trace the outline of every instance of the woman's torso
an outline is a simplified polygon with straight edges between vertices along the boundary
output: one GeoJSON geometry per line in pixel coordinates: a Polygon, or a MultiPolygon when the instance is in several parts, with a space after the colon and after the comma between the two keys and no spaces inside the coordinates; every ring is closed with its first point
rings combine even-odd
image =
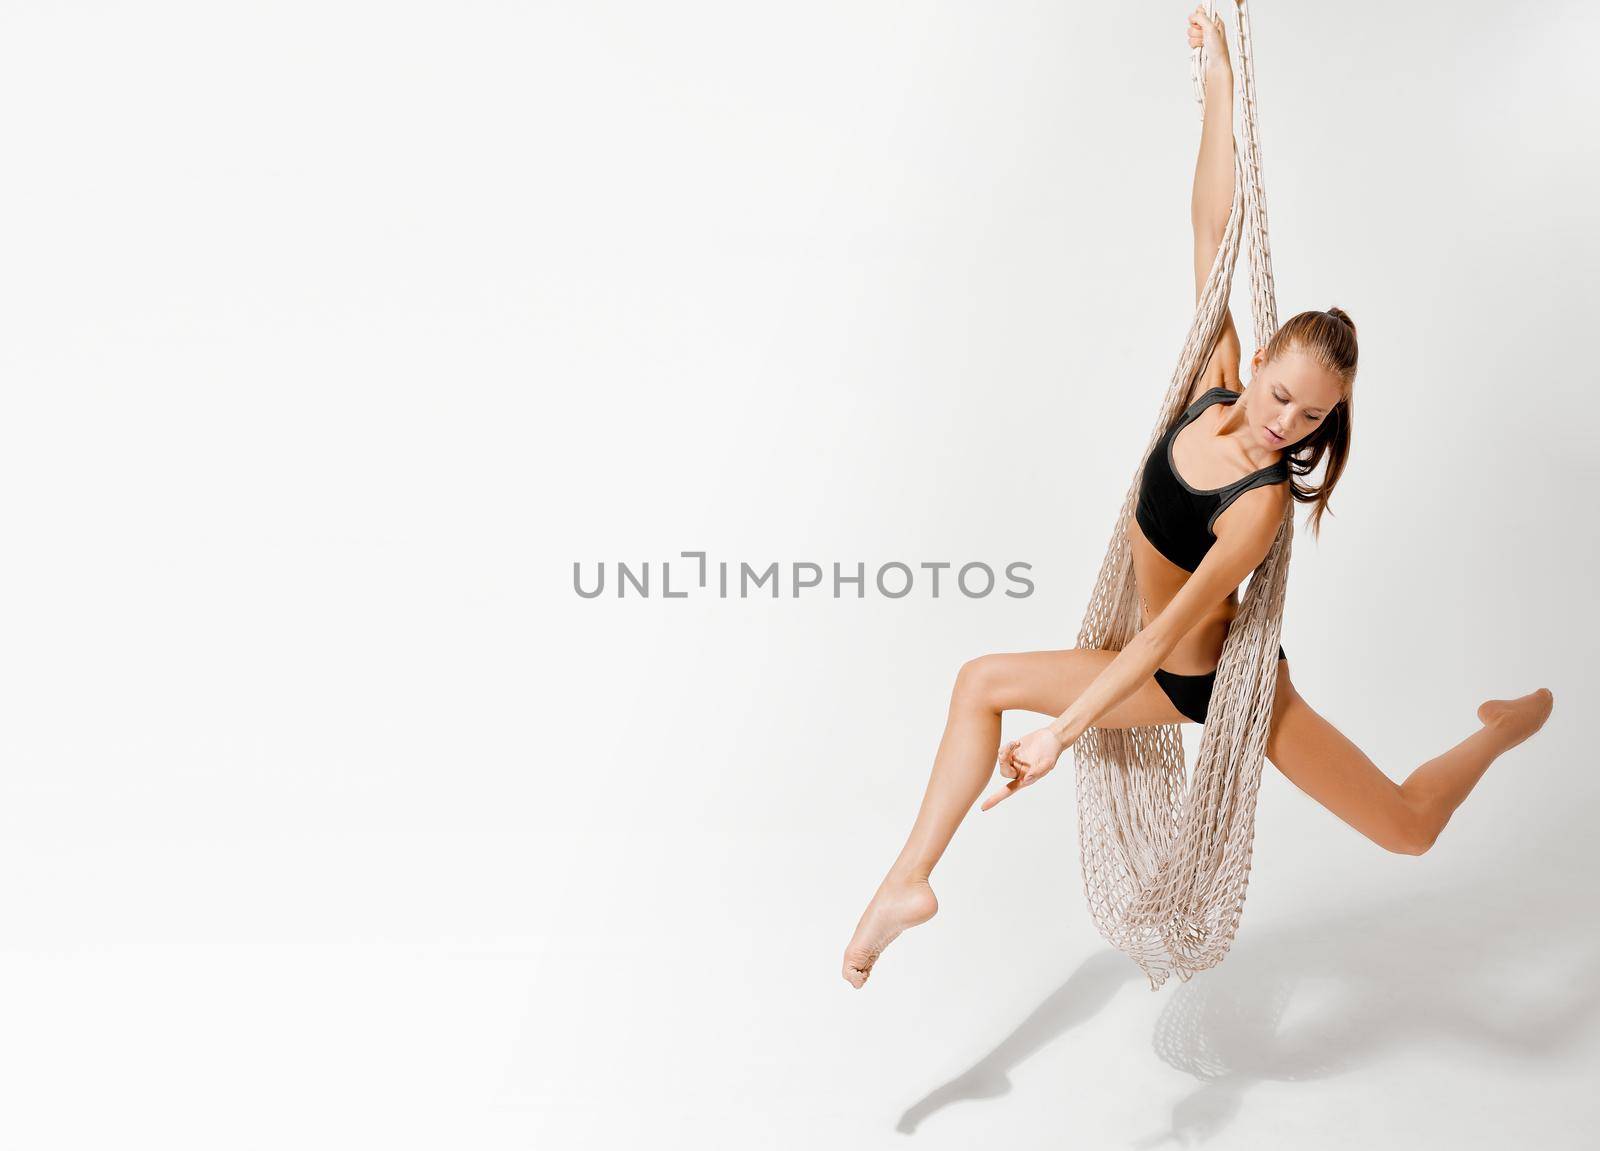
{"type": "MultiPolygon", "coordinates": [[[[1241,461],[1224,459],[1219,452],[1206,453],[1207,437],[1240,393],[1230,388],[1214,387],[1202,393],[1157,442],[1143,466],[1136,514],[1130,518],[1128,533],[1140,603],[1141,630],[1160,614],[1185,583],[1214,541],[1216,522],[1244,492],[1265,484],[1288,482],[1289,472],[1285,461],[1241,475],[1241,461]],[[1202,427],[1186,436],[1184,430],[1198,423],[1202,427]]],[[[1211,609],[1185,634],[1163,664],[1165,670],[1179,674],[1202,674],[1216,669],[1229,627],[1239,611],[1237,587],[1211,609]]]]}

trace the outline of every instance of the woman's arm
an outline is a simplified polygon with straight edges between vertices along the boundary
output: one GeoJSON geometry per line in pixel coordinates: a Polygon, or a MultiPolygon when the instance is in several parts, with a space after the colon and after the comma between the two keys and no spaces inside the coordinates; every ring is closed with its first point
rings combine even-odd
{"type": "Polygon", "coordinates": [[[1198,567],[1158,617],[1132,639],[1057,719],[1003,748],[997,764],[1009,781],[982,802],[984,811],[1051,772],[1066,749],[1108,711],[1139,689],[1162,663],[1183,635],[1259,566],[1275,540],[1289,495],[1286,488],[1276,486],[1255,488],[1239,498],[1234,506],[1248,509],[1235,518],[1218,519],[1223,530],[1198,567]]]}
{"type": "MultiPolygon", "coordinates": [[[[1235,167],[1233,120],[1234,79],[1221,18],[1210,20],[1198,5],[1189,22],[1189,42],[1192,48],[1204,41],[1207,58],[1205,78],[1205,111],[1191,197],[1196,302],[1200,298],[1223,238],[1233,198],[1235,167]]],[[[1210,387],[1238,385],[1242,347],[1229,310],[1225,310],[1222,330],[1215,349],[1192,390],[1190,402],[1210,387]]]]}
{"type": "Polygon", "coordinates": [[[1103,715],[1138,690],[1190,630],[1248,577],[1266,557],[1279,531],[1288,491],[1280,486],[1254,488],[1239,498],[1233,506],[1244,510],[1223,527],[1201,564],[1162,611],[1107,665],[1084,692],[1049,726],[1067,748],[1103,715]]]}
{"type": "Polygon", "coordinates": [[[1191,199],[1191,220],[1195,240],[1197,299],[1224,234],[1233,196],[1235,169],[1233,118],[1233,96],[1234,80],[1220,17],[1213,23],[1206,19],[1203,9],[1197,8],[1190,18],[1190,41],[1193,45],[1203,36],[1208,56],[1205,77],[1205,109],[1191,199]]]}

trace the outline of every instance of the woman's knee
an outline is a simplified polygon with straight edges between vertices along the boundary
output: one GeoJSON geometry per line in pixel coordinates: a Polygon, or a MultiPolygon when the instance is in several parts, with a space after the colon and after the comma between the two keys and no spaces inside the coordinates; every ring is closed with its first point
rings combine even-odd
{"type": "Polygon", "coordinates": [[[1001,663],[1004,657],[994,654],[987,654],[967,660],[958,670],[953,691],[953,699],[969,705],[992,707],[996,692],[1002,677],[1001,663]]]}
{"type": "Polygon", "coordinates": [[[954,701],[962,706],[981,708],[998,714],[1010,710],[1026,710],[1055,715],[1060,713],[1111,661],[1116,653],[1074,648],[1062,650],[994,653],[975,657],[962,665],[956,677],[954,701]]]}
{"type": "Polygon", "coordinates": [[[1388,821],[1381,831],[1367,835],[1379,846],[1390,853],[1413,856],[1421,856],[1431,849],[1437,834],[1428,828],[1422,821],[1408,814],[1397,814],[1388,821]]]}
{"type": "Polygon", "coordinates": [[[1435,843],[1442,827],[1430,806],[1413,801],[1405,794],[1402,787],[1398,811],[1394,820],[1395,826],[1388,843],[1383,844],[1390,851],[1400,854],[1419,856],[1429,851],[1435,843]]]}

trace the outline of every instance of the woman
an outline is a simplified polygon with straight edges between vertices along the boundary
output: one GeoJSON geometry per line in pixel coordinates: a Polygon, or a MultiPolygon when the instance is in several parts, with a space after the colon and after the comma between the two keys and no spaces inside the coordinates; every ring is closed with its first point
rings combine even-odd
{"type": "MultiPolygon", "coordinates": [[[[1310,517],[1314,534],[1349,456],[1357,353],[1355,324],[1336,308],[1294,315],[1252,358],[1249,385],[1240,382],[1241,344],[1229,314],[1212,356],[1192,385],[1190,404],[1146,460],[1129,539],[1141,606],[1142,629],[1121,652],[1083,649],[985,655],[964,663],[956,678],[946,726],[921,806],[907,841],[861,918],[844,955],[843,976],[861,988],[883,949],[906,928],[929,920],[938,908],[928,877],[997,763],[1007,782],[983,801],[983,811],[1045,776],[1085,729],[1203,722],[1225,636],[1239,608],[1237,588],[1268,554],[1290,499],[1315,505],[1310,517]],[[1057,716],[1049,724],[997,751],[1003,711],[1021,709],[1057,716]],[[1296,484],[1325,458],[1328,463],[1318,486],[1296,484]]],[[[1407,854],[1424,853],[1493,761],[1540,729],[1552,709],[1553,694],[1543,688],[1515,699],[1487,700],[1476,709],[1481,728],[1396,783],[1297,693],[1281,648],[1266,756],[1291,782],[1384,849],[1407,854]]],[[[1223,235],[1233,194],[1232,71],[1221,23],[1197,8],[1188,21],[1189,45],[1207,48],[1206,105],[1192,199],[1197,294],[1202,291],[1223,235]]]]}

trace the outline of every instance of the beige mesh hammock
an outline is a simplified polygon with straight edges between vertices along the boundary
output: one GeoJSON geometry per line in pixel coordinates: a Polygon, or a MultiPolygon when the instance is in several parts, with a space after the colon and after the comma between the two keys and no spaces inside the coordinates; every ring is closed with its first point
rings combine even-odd
{"type": "MultiPolygon", "coordinates": [[[[1182,980],[1222,962],[1241,918],[1251,860],[1254,816],[1273,701],[1280,628],[1291,551],[1295,502],[1290,500],[1274,545],[1250,579],[1223,648],[1192,779],[1187,780],[1179,725],[1116,729],[1088,728],[1074,743],[1080,843],[1086,898],[1098,932],[1137,963],[1157,991],[1174,972],[1182,980]]],[[[1237,31],[1237,78],[1243,130],[1242,149],[1236,148],[1234,192],[1224,237],[1208,276],[1179,361],[1143,459],[1186,405],[1188,392],[1219,337],[1242,231],[1248,232],[1255,340],[1263,348],[1278,327],[1261,175],[1248,14],[1245,0],[1234,0],[1237,31]]],[[[1141,626],[1127,528],[1136,502],[1138,471],[1125,496],[1076,645],[1120,651],[1141,626]]],[[[1203,63],[1197,50],[1194,59],[1197,94],[1204,109],[1203,63]]]]}

